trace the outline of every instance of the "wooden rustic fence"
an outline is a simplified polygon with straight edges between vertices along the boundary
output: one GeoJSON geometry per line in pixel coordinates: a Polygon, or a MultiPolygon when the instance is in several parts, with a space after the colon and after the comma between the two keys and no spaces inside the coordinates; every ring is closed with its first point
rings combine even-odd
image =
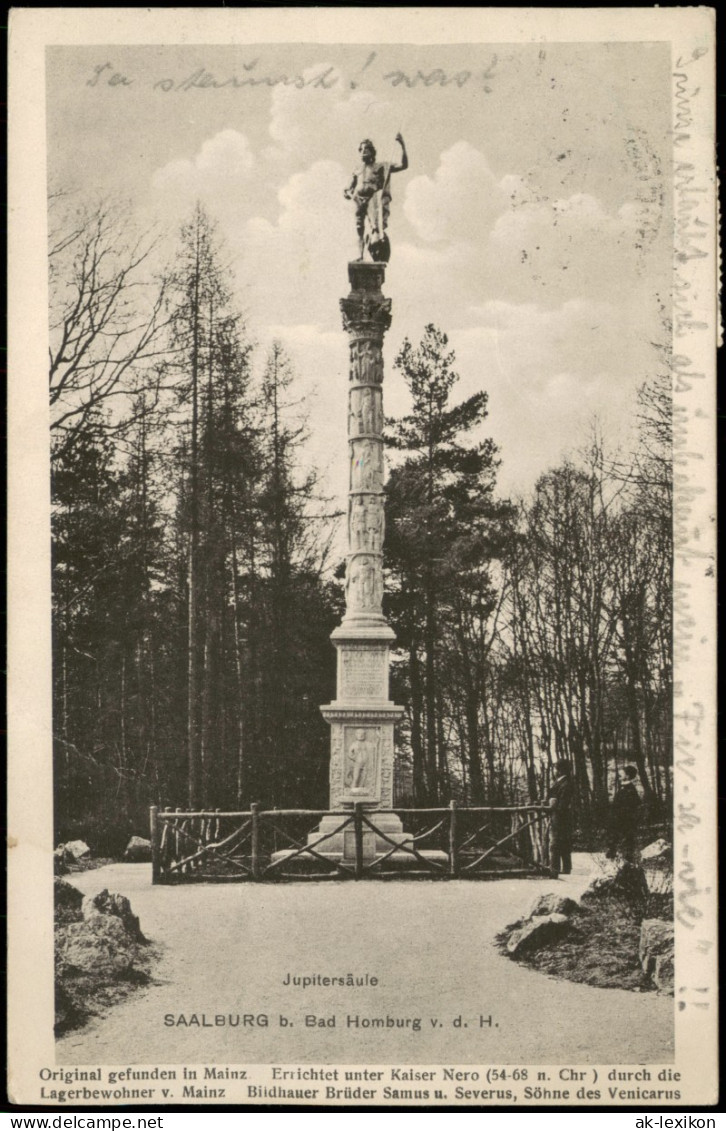
{"type": "Polygon", "coordinates": [[[452,801],[447,808],[368,810],[359,802],[349,810],[263,810],[254,803],[248,811],[184,811],[151,807],[152,882],[158,884],[167,883],[402,878],[475,879],[556,874],[550,865],[549,840],[549,809],[543,806],[463,807],[452,801]],[[353,848],[345,857],[326,855],[326,845],[347,833],[353,848]],[[405,832],[403,841],[380,827],[382,818],[394,814],[401,818],[405,832]],[[376,836],[376,852],[370,852],[371,833],[376,836]],[[318,831],[321,819],[327,818],[325,834],[318,831]]]}

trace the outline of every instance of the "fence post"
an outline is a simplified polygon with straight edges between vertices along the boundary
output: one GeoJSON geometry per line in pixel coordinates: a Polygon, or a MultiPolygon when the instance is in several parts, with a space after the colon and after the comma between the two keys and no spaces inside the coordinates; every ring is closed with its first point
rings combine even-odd
{"type": "MultiPolygon", "coordinates": [[[[536,822],[529,828],[529,845],[532,862],[535,864],[541,863],[541,854],[539,844],[541,841],[541,823],[539,820],[539,813],[534,813],[532,819],[536,822]]],[[[525,817],[529,816],[525,813],[525,817]]]]}
{"type": "Polygon", "coordinates": [[[159,884],[160,876],[160,858],[157,814],[158,816],[158,807],[155,805],[150,807],[150,829],[152,872],[152,884],[159,884]]]}
{"type": "Polygon", "coordinates": [[[457,845],[457,822],[456,801],[452,799],[449,805],[450,812],[449,829],[449,873],[450,877],[455,878],[458,872],[457,845]]]}
{"type": "Polygon", "coordinates": [[[545,825],[546,862],[552,877],[559,877],[559,852],[556,858],[555,855],[553,842],[552,819],[552,808],[550,807],[546,814],[544,823],[545,825]]]}
{"type": "MultiPolygon", "coordinates": [[[[172,855],[171,840],[171,829],[168,821],[164,821],[161,830],[159,854],[160,852],[160,867],[162,874],[167,866],[172,855]]],[[[171,812],[171,807],[165,806],[163,810],[165,814],[171,812]]]]}
{"type": "Polygon", "coordinates": [[[354,804],[354,823],[355,845],[355,879],[358,880],[362,878],[363,874],[363,805],[361,801],[354,804]]]}
{"type": "Polygon", "coordinates": [[[258,881],[261,879],[261,872],[259,854],[259,803],[254,802],[250,804],[251,816],[251,863],[253,880],[258,881]]]}

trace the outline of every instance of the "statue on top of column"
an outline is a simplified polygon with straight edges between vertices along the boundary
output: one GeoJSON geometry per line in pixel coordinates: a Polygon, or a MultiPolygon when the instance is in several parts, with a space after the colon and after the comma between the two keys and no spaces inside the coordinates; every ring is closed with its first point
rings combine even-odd
{"type": "Polygon", "coordinates": [[[387,262],[390,258],[390,245],[386,232],[391,198],[390,178],[393,173],[408,169],[408,159],[403,137],[399,132],[395,137],[401,148],[401,163],[376,162],[376,151],[370,139],[364,139],[359,146],[362,166],[354,172],[350,184],[344,191],[344,197],[354,200],[356,207],[356,227],[359,244],[359,259],[363,260],[366,249],[374,262],[387,262]]]}

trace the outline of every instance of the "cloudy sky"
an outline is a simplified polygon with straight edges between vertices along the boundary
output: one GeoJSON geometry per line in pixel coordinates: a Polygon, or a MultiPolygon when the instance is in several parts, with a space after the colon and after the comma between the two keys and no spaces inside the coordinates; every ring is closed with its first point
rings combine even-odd
{"type": "Polygon", "coordinates": [[[410,169],[395,176],[389,232],[393,249],[385,290],[393,298],[393,324],[386,340],[386,413],[406,411],[406,392],[391,363],[405,335],[416,341],[432,320],[446,331],[457,354],[460,398],[484,387],[491,397],[487,430],[501,447],[503,492],[529,490],[538,474],[584,440],[594,414],[612,441],[626,440],[636,387],[654,371],[668,305],[670,258],[669,141],[669,45],[604,43],[426,46],[82,47],[48,49],[47,58],[48,168],[50,182],[90,193],[115,192],[132,199],[143,222],[159,218],[174,231],[200,197],[219,223],[250,329],[263,348],[275,336],[285,343],[303,383],[316,452],[334,492],[345,492],[347,351],[337,301],[347,290],[346,262],[357,254],[352,205],[342,198],[363,136],[371,136],[382,160],[396,158],[395,133],[402,131],[409,151],[410,169]]]}

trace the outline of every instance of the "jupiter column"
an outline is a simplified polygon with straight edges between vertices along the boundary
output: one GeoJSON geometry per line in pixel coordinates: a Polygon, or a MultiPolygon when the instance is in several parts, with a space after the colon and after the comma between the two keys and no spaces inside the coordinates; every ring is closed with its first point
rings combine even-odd
{"type": "MultiPolygon", "coordinates": [[[[391,300],[382,294],[386,264],[362,261],[348,263],[350,293],[340,301],[344,328],[349,335],[348,429],[349,477],[346,579],[345,583],[346,609],[343,621],[330,636],[337,651],[337,698],[321,710],[331,727],[330,808],[336,810],[351,808],[356,801],[371,809],[391,809],[393,797],[394,726],[404,711],[389,700],[389,663],[394,634],[383,614],[384,462],[383,439],[383,337],[391,322],[391,300]]],[[[354,834],[352,828],[320,848],[331,855],[354,856],[354,834]]],[[[377,817],[375,823],[394,841],[404,839],[400,819],[393,814],[377,817]]],[[[367,830],[364,834],[364,855],[369,858],[390,850],[390,844],[367,830]]],[[[320,831],[335,826],[335,819],[325,819],[320,831]]]]}

